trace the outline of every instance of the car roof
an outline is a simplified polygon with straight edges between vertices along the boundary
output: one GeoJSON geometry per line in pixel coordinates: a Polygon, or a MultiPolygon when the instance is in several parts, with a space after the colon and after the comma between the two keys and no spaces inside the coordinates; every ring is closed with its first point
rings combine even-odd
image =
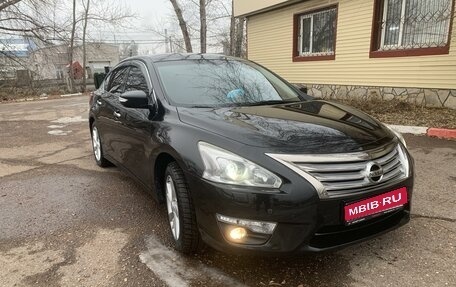
{"type": "Polygon", "coordinates": [[[234,60],[241,60],[241,59],[220,54],[212,54],[190,53],[171,53],[169,54],[161,54],[142,56],[137,56],[125,59],[121,62],[133,60],[140,60],[154,63],[158,62],[171,61],[194,60],[229,60],[227,59],[234,60]]]}

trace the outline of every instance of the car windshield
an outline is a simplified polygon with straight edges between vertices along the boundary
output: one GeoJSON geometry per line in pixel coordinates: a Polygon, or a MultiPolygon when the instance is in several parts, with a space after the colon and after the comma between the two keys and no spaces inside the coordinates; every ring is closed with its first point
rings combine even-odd
{"type": "Polygon", "coordinates": [[[233,60],[211,60],[206,59],[202,60],[169,61],[156,63],[157,69],[167,95],[173,104],[180,106],[202,107],[255,105],[270,104],[301,101],[299,94],[283,81],[270,72],[260,66],[250,62],[233,60]]]}

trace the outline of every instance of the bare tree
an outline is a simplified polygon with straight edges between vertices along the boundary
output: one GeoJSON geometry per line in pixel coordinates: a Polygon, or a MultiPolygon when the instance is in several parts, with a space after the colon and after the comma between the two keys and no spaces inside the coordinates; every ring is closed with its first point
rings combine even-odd
{"type": "Polygon", "coordinates": [[[88,17],[90,6],[90,0],[87,0],[86,4],[85,5],[83,1],[84,10],[83,31],[82,37],[83,53],[83,76],[82,91],[85,92],[86,90],[86,85],[87,79],[86,72],[87,60],[86,45],[87,27],[88,21],[88,17]]]}
{"type": "Polygon", "coordinates": [[[244,56],[244,51],[245,31],[245,17],[240,17],[236,18],[234,15],[234,0],[232,0],[231,12],[230,31],[230,55],[238,57],[244,56]]]}
{"type": "Polygon", "coordinates": [[[243,45],[245,37],[244,33],[245,17],[241,17],[237,19],[236,30],[236,35],[235,39],[232,39],[232,42],[234,42],[234,56],[238,57],[242,57],[243,55],[243,45]]]}
{"type": "Polygon", "coordinates": [[[193,51],[190,35],[188,31],[187,23],[186,22],[183,16],[182,10],[177,0],[170,0],[173,6],[175,14],[178,19],[179,24],[184,40],[187,52],[192,53],[193,51]]]}
{"type": "Polygon", "coordinates": [[[69,68],[68,89],[70,92],[74,92],[74,75],[73,60],[74,48],[75,34],[77,21],[76,16],[76,0],[73,0],[72,11],[73,14],[72,19],[72,24],[70,40],[68,55],[69,68]]]}
{"type": "Polygon", "coordinates": [[[229,48],[230,55],[234,55],[235,51],[235,47],[236,29],[236,20],[234,16],[234,0],[232,2],[230,21],[230,50],[229,48]]]}
{"type": "Polygon", "coordinates": [[[10,6],[15,5],[17,3],[21,1],[22,0],[0,0],[0,12],[5,9],[9,7],[10,6]]]}
{"type": "Polygon", "coordinates": [[[48,32],[54,28],[52,24],[48,20],[48,15],[43,12],[51,0],[0,0],[0,10],[1,14],[0,21],[0,33],[4,35],[22,35],[26,37],[31,37],[45,39],[42,35],[48,32]]]}
{"type": "MultiPolygon", "coordinates": [[[[83,76],[82,91],[86,91],[87,74],[86,76],[87,58],[87,51],[86,47],[87,31],[89,23],[101,23],[112,26],[119,27],[128,27],[129,22],[128,20],[136,16],[130,12],[128,8],[121,6],[123,5],[117,4],[117,5],[110,0],[102,1],[104,0],[97,0],[95,7],[91,7],[91,0],[82,0],[83,6],[83,12],[81,18],[77,20],[83,22],[82,40],[83,52],[83,67],[84,71],[83,76]]],[[[137,45],[136,48],[137,51],[137,45]]]]}
{"type": "Polygon", "coordinates": [[[201,0],[199,1],[200,19],[200,49],[201,53],[206,53],[207,49],[207,21],[206,4],[206,0],[201,0]]]}

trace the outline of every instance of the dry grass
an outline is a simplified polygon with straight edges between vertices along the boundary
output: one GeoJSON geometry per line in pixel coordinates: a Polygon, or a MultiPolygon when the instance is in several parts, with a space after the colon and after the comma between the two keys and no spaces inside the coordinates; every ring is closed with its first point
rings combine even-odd
{"type": "Polygon", "coordinates": [[[34,98],[38,97],[42,94],[50,95],[50,96],[54,95],[58,95],[62,94],[67,93],[66,87],[56,86],[49,86],[51,87],[37,88],[34,89],[25,87],[20,88],[12,87],[4,88],[6,87],[0,87],[0,102],[5,102],[28,98],[34,98]]]}
{"type": "Polygon", "coordinates": [[[400,100],[385,101],[377,99],[368,100],[347,99],[343,100],[333,100],[335,101],[352,106],[365,112],[371,115],[384,123],[400,125],[423,126],[430,127],[447,128],[456,129],[456,110],[444,108],[432,108],[420,107],[400,100]]]}

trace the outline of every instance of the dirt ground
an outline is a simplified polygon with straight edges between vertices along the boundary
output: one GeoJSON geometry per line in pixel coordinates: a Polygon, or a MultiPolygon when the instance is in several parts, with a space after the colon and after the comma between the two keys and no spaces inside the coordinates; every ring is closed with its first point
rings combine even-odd
{"type": "Polygon", "coordinates": [[[390,101],[376,100],[360,100],[352,99],[350,100],[333,100],[335,101],[355,107],[373,116],[383,122],[389,124],[415,126],[419,126],[439,128],[447,128],[456,129],[456,110],[444,108],[432,108],[420,107],[403,101],[395,100],[390,101]]]}
{"type": "Polygon", "coordinates": [[[416,164],[416,173],[411,222],[403,227],[374,239],[336,252],[298,256],[294,258],[267,258],[226,254],[207,248],[192,256],[183,256],[173,250],[165,207],[155,202],[138,184],[115,167],[102,169],[95,165],[91,150],[87,119],[88,109],[88,97],[7,104],[0,105],[0,286],[104,286],[205,286],[289,286],[293,287],[336,286],[362,287],[367,286],[424,286],[429,287],[456,286],[456,142],[405,135],[416,164]]]}

